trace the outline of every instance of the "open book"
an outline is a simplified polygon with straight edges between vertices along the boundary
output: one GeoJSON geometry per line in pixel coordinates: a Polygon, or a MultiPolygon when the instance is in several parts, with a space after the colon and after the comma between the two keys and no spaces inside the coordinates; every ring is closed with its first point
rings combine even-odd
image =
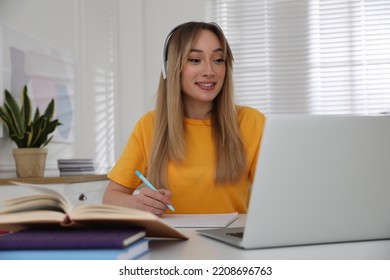
{"type": "Polygon", "coordinates": [[[57,228],[61,227],[84,228],[119,228],[140,227],[144,228],[148,237],[157,237],[181,239],[188,239],[188,238],[153,214],[148,212],[127,208],[105,204],[93,204],[74,206],[63,196],[59,193],[50,189],[33,185],[27,185],[36,191],[36,194],[8,199],[0,202],[0,229],[4,230],[13,231],[29,228],[57,228]]]}

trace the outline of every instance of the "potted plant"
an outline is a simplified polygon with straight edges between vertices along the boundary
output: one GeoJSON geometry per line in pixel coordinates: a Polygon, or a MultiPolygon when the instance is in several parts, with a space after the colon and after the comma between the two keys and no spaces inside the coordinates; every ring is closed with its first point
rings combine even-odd
{"type": "Polygon", "coordinates": [[[23,87],[21,99],[21,108],[9,91],[5,90],[5,97],[3,107],[0,107],[0,118],[7,128],[10,139],[18,146],[13,151],[13,155],[15,159],[17,176],[20,177],[43,177],[44,173],[47,152],[47,148],[43,148],[53,139],[51,135],[55,130],[61,124],[58,119],[53,119],[55,107],[54,98],[50,102],[42,115],[38,106],[32,119],[32,108],[30,99],[27,90],[27,86],[23,87]]]}

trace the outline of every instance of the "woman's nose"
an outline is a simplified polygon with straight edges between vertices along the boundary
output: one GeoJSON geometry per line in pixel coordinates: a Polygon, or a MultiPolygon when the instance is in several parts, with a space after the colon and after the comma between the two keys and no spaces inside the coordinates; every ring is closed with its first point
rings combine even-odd
{"type": "Polygon", "coordinates": [[[202,73],[202,75],[207,76],[207,77],[212,76],[214,75],[214,71],[213,66],[211,61],[206,61],[203,66],[202,73]]]}

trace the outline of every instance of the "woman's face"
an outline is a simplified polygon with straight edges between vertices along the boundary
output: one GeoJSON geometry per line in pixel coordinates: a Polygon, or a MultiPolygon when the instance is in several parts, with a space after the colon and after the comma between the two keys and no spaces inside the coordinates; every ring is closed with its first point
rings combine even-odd
{"type": "Polygon", "coordinates": [[[186,107],[199,105],[204,106],[212,106],[212,102],[219,93],[223,85],[226,71],[226,66],[222,46],[217,36],[212,32],[208,30],[201,30],[197,39],[192,47],[181,73],[181,89],[184,96],[183,97],[186,107]]]}

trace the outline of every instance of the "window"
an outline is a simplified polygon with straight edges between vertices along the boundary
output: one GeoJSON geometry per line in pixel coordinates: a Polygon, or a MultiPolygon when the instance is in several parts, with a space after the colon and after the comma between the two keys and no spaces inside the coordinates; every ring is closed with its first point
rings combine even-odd
{"type": "Polygon", "coordinates": [[[233,51],[235,59],[234,70],[237,103],[256,107],[267,115],[283,113],[316,114],[375,114],[390,111],[390,0],[353,0],[349,1],[321,0],[209,0],[211,11],[210,20],[218,23],[225,32],[233,51]]]}

